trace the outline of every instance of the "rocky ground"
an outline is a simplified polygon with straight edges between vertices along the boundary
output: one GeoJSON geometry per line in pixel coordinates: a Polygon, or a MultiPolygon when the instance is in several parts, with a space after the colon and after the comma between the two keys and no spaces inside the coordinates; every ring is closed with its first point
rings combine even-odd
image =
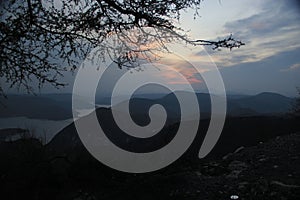
{"type": "Polygon", "coordinates": [[[91,199],[141,199],[145,200],[149,199],[216,199],[220,200],[233,199],[256,200],[260,199],[285,200],[300,199],[300,163],[299,159],[300,153],[300,133],[292,134],[278,137],[252,147],[240,147],[234,152],[228,154],[222,158],[211,160],[193,160],[183,159],[164,169],[157,172],[146,174],[126,174],[113,171],[101,165],[93,159],[87,159],[83,162],[77,162],[64,156],[52,158],[46,156],[45,148],[35,139],[25,139],[12,142],[1,142],[0,147],[0,193],[4,199],[71,199],[76,200],[91,199]]]}

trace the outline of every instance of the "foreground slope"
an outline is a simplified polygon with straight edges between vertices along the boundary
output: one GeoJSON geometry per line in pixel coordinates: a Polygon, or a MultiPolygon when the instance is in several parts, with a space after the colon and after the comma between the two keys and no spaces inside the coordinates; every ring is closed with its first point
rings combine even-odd
{"type": "Polygon", "coordinates": [[[35,139],[24,139],[13,142],[0,142],[0,194],[5,199],[78,199],[120,199],[125,200],[136,199],[230,199],[230,195],[237,195],[241,199],[300,199],[300,162],[299,158],[300,140],[300,132],[283,136],[279,136],[266,142],[250,147],[240,148],[218,159],[197,160],[199,159],[187,160],[181,159],[165,169],[151,173],[143,174],[131,174],[121,173],[104,166],[85,153],[77,156],[86,158],[80,160],[64,155],[53,155],[35,139]]]}

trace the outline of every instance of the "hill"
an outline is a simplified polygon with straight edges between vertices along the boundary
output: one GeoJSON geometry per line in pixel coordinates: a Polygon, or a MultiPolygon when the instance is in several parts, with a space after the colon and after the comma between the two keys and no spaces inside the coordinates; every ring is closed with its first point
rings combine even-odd
{"type": "MultiPolygon", "coordinates": [[[[37,96],[25,95],[8,95],[8,99],[2,99],[4,106],[0,106],[0,117],[25,117],[39,119],[60,120],[72,118],[72,94],[42,94],[37,96]]],[[[283,114],[290,111],[295,100],[295,99],[274,93],[262,93],[254,96],[240,95],[227,95],[227,115],[236,117],[247,116],[254,116],[277,115],[283,114]]],[[[167,111],[176,122],[180,117],[180,109],[178,101],[173,93],[165,94],[163,93],[151,94],[137,93],[139,94],[134,94],[130,100],[130,105],[131,113],[137,115],[148,113],[148,108],[154,104],[160,104],[164,106],[167,111]]],[[[206,93],[196,93],[196,96],[200,107],[202,119],[209,118],[211,109],[210,95],[206,93]]],[[[106,104],[110,105],[110,97],[97,95],[95,100],[97,104],[106,104]]],[[[193,93],[182,91],[176,91],[188,99],[195,94],[193,93]]],[[[87,102],[86,102],[85,98],[75,95],[82,103],[82,110],[87,102]]],[[[191,110],[189,120],[193,119],[193,117],[196,111],[193,107],[188,109],[191,110]]],[[[120,104],[125,102],[116,101],[120,104]]],[[[117,97],[117,99],[122,99],[124,98],[117,97]]],[[[216,94],[215,98],[219,98],[216,94]]]]}
{"type": "Polygon", "coordinates": [[[1,99],[1,103],[4,104],[0,106],[0,118],[17,117],[25,117],[39,119],[60,120],[72,118],[72,111],[62,106],[60,102],[49,98],[37,96],[27,95],[8,95],[7,99],[1,99]]]}
{"type": "Polygon", "coordinates": [[[23,139],[13,142],[0,142],[0,159],[5,161],[0,167],[0,187],[1,197],[5,199],[41,199],[46,200],[55,199],[59,200],[70,199],[122,199],[126,200],[133,199],[185,199],[189,200],[200,199],[230,199],[234,196],[244,199],[299,199],[300,195],[299,191],[300,183],[298,178],[300,165],[299,158],[300,132],[278,137],[251,147],[239,148],[220,159],[194,160],[188,161],[182,159],[163,169],[155,172],[144,174],[128,174],[115,171],[99,163],[91,157],[83,157],[87,155],[83,153],[81,161],[65,155],[56,156],[52,155],[35,139],[23,139]]]}
{"type": "Polygon", "coordinates": [[[235,100],[233,101],[237,104],[242,108],[246,108],[251,109],[255,111],[260,114],[282,114],[288,112],[291,108],[292,102],[293,104],[294,99],[293,99],[279,94],[266,92],[265,93],[261,93],[254,96],[252,96],[235,100]]]}
{"type": "MultiPolygon", "coordinates": [[[[220,139],[213,150],[209,155],[211,157],[220,157],[229,152],[241,146],[251,146],[275,137],[291,132],[300,131],[300,126],[299,119],[281,116],[255,116],[251,117],[227,117],[220,139]]],[[[143,139],[133,137],[125,133],[118,127],[113,119],[111,109],[107,108],[101,108],[96,111],[100,125],[107,137],[113,142],[122,148],[136,152],[147,152],[162,147],[172,140],[178,129],[180,123],[167,123],[159,133],[149,138],[143,139]]],[[[47,144],[47,148],[55,154],[59,155],[63,154],[66,155],[70,154],[71,157],[75,157],[78,149],[80,152],[86,151],[81,142],[78,136],[74,122],[60,132],[47,144]]],[[[192,145],[186,154],[186,156],[196,158],[210,121],[209,119],[202,119],[199,124],[197,135],[192,145]]],[[[149,120],[148,116],[142,115],[138,115],[140,124],[147,124],[149,120]]],[[[88,118],[89,116],[84,117],[88,118]]]]}

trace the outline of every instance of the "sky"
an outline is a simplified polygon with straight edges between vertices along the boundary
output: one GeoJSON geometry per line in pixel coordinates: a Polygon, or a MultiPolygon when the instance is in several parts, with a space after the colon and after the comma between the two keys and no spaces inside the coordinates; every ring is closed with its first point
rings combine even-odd
{"type": "MultiPolygon", "coordinates": [[[[220,70],[227,90],[239,93],[254,94],[267,91],[280,93],[289,96],[294,96],[297,94],[296,87],[300,85],[300,57],[300,3],[295,0],[284,1],[284,0],[273,1],[267,0],[255,0],[251,1],[241,0],[230,0],[216,1],[204,1],[200,10],[201,17],[195,21],[187,20],[191,16],[191,12],[184,15],[183,23],[186,28],[191,29],[194,37],[199,38],[206,36],[205,39],[217,38],[231,34],[237,39],[241,40],[247,44],[239,49],[216,51],[212,51],[210,47],[205,48],[220,70]]],[[[201,52],[197,55],[202,56],[201,52]]]]}
{"type": "MultiPolygon", "coordinates": [[[[300,87],[300,3],[296,0],[250,0],[204,0],[199,11],[199,16],[194,19],[194,10],[185,10],[182,14],[178,25],[188,32],[189,37],[197,39],[215,40],[224,38],[232,34],[234,38],[242,41],[247,44],[238,49],[229,50],[225,49],[220,51],[211,49],[211,47],[199,47],[195,48],[190,51],[184,46],[178,47],[174,47],[176,52],[182,55],[185,54],[185,58],[193,63],[199,64],[201,73],[207,74],[214,73],[205,65],[216,65],[222,76],[227,93],[250,94],[257,94],[263,92],[274,92],[289,96],[296,96],[297,92],[296,87],[300,87]]],[[[143,78],[148,78],[152,76],[159,77],[169,84],[177,86],[179,90],[183,90],[187,88],[186,83],[181,77],[168,68],[161,68],[144,68],[143,72],[139,72],[139,76],[143,78]]],[[[179,60],[173,59],[169,59],[168,64],[174,69],[188,77],[189,81],[197,90],[202,91],[205,84],[199,73],[194,70],[190,67],[190,63],[185,63],[179,60]]],[[[68,83],[66,87],[58,90],[46,85],[39,91],[43,93],[71,93],[76,74],[67,73],[62,80],[68,83]]],[[[14,92],[14,89],[9,89],[8,92],[14,92]]],[[[83,88],[89,88],[88,85],[83,88]]]]}

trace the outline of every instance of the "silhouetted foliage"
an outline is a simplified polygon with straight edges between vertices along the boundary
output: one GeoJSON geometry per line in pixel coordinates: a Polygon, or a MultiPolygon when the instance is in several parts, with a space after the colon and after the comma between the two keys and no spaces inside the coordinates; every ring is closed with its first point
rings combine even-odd
{"type": "MultiPolygon", "coordinates": [[[[29,0],[24,1],[18,0],[1,1],[0,51],[0,74],[11,86],[24,87],[30,92],[34,89],[29,85],[31,81],[37,79],[41,87],[45,82],[57,87],[65,85],[57,80],[62,75],[62,71],[74,71],[80,60],[84,59],[91,50],[96,47],[102,56],[99,60],[103,60],[107,54],[121,67],[136,67],[132,63],[140,56],[149,58],[154,54],[149,45],[155,43],[158,50],[166,50],[165,43],[175,41],[179,41],[194,45],[211,45],[214,49],[221,48],[232,48],[244,45],[241,41],[237,41],[231,37],[218,41],[196,40],[190,39],[181,28],[174,25],[174,20],[180,19],[180,11],[189,8],[195,9],[195,17],[198,13],[199,7],[202,0],[143,0],[139,1],[133,0],[116,1],[110,0],[29,0]]],[[[3,94],[3,89],[0,84],[0,93],[3,94]]]]}

